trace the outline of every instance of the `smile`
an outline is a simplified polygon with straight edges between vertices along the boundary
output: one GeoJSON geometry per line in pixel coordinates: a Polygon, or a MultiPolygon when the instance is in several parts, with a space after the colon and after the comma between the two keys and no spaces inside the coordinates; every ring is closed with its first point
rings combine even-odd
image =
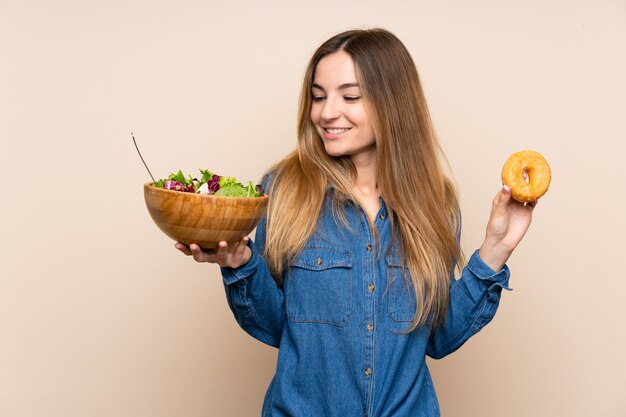
{"type": "Polygon", "coordinates": [[[350,128],[324,128],[325,131],[330,134],[341,134],[346,132],[350,130],[350,128]]]}

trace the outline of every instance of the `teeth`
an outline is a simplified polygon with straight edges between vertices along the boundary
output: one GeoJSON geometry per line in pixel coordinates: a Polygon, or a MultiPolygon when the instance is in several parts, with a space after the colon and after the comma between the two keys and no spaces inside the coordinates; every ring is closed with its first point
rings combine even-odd
{"type": "Polygon", "coordinates": [[[345,132],[349,130],[348,128],[327,128],[325,129],[328,133],[335,134],[340,134],[345,132]]]}

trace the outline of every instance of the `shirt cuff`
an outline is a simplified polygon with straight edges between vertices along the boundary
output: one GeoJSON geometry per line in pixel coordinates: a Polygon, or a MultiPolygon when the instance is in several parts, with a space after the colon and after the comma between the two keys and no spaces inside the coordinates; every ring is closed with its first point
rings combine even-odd
{"type": "Polygon", "coordinates": [[[471,257],[468,263],[468,267],[473,274],[480,280],[492,283],[490,290],[497,286],[508,290],[512,290],[508,285],[510,275],[510,271],[506,263],[501,270],[497,272],[493,271],[479,256],[479,250],[476,250],[471,257]]]}

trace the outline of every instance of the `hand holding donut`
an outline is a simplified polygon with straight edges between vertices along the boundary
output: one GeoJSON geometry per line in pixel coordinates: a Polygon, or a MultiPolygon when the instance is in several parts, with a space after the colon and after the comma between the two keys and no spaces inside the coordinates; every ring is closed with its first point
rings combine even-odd
{"type": "Polygon", "coordinates": [[[502,268],[529,228],[532,218],[532,213],[538,199],[547,191],[551,177],[550,169],[544,158],[539,154],[533,151],[524,151],[513,154],[507,160],[502,171],[503,187],[493,200],[491,213],[486,230],[486,237],[479,251],[480,258],[496,272],[502,268]]]}

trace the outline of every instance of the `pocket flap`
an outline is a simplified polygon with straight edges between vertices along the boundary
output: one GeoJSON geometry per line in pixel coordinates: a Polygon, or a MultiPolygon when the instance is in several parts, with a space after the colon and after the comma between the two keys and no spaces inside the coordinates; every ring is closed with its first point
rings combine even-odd
{"type": "Polygon", "coordinates": [[[341,250],[322,247],[305,247],[289,265],[316,271],[339,267],[348,268],[352,268],[352,252],[341,250]]]}

